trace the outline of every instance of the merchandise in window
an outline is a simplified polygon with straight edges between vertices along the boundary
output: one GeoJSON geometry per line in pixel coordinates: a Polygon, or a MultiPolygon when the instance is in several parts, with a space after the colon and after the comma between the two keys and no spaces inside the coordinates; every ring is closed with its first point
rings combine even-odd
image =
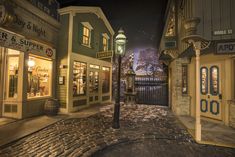
{"type": "Polygon", "coordinates": [[[104,67],[102,69],[102,93],[109,93],[110,87],[110,68],[104,67]]]}
{"type": "Polygon", "coordinates": [[[188,94],[188,82],[187,78],[188,74],[188,69],[187,65],[183,65],[182,68],[182,94],[188,94]]]}
{"type": "Polygon", "coordinates": [[[73,67],[73,96],[85,95],[86,93],[86,70],[87,68],[85,63],[75,61],[73,67]]]}
{"type": "Polygon", "coordinates": [[[200,74],[201,72],[200,76],[201,74],[201,94],[206,95],[208,92],[208,69],[206,67],[202,67],[201,70],[200,74]]]}
{"type": "Polygon", "coordinates": [[[89,76],[89,90],[90,88],[89,92],[92,93],[98,93],[99,89],[99,72],[97,71],[90,71],[89,76]]]}
{"type": "Polygon", "coordinates": [[[8,98],[17,98],[18,92],[18,79],[19,63],[19,56],[20,52],[15,50],[9,49],[8,50],[8,55],[7,60],[8,66],[7,64],[8,73],[7,88],[8,94],[8,98]]]}
{"type": "Polygon", "coordinates": [[[87,46],[90,46],[90,38],[91,32],[87,27],[83,27],[83,44],[87,46]]]}
{"type": "Polygon", "coordinates": [[[51,96],[51,88],[52,70],[52,61],[48,60],[33,56],[30,55],[29,57],[28,64],[28,77],[27,96],[29,98],[36,98],[40,97],[51,96]]]}

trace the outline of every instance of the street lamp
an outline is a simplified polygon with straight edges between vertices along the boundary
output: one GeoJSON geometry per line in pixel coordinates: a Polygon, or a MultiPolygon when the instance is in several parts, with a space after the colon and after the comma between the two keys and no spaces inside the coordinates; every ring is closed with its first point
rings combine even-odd
{"type": "Polygon", "coordinates": [[[120,127],[119,123],[120,109],[120,94],[121,72],[121,63],[122,57],[125,53],[126,39],[126,37],[123,30],[121,28],[118,32],[118,34],[115,39],[115,55],[119,56],[118,57],[118,67],[117,84],[117,93],[114,108],[113,126],[114,129],[118,129],[120,127]]]}

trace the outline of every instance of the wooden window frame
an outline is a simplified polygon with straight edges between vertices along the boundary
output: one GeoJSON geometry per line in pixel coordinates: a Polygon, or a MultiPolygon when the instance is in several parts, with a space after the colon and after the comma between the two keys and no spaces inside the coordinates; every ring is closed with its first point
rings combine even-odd
{"type": "Polygon", "coordinates": [[[108,51],[108,45],[109,47],[108,42],[108,38],[107,38],[103,36],[103,51],[108,51]],[[106,40],[106,45],[105,43],[106,40]]]}

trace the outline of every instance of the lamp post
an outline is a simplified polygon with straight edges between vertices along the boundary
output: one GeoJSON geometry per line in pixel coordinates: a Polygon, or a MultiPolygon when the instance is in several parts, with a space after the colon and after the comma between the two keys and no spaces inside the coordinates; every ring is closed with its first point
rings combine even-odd
{"type": "Polygon", "coordinates": [[[117,91],[115,103],[114,108],[114,109],[113,126],[111,126],[115,129],[121,128],[120,127],[119,123],[120,109],[120,93],[121,77],[121,63],[122,57],[125,53],[126,39],[126,37],[123,30],[121,28],[118,32],[118,34],[115,39],[115,55],[119,56],[118,57],[118,64],[117,87],[117,91]]]}

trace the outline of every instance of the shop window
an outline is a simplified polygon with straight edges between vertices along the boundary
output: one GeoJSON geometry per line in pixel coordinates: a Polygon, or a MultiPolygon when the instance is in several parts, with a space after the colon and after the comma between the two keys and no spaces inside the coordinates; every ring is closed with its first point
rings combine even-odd
{"type": "Polygon", "coordinates": [[[182,94],[188,94],[188,77],[187,79],[188,75],[188,66],[186,65],[182,65],[182,94]]]}
{"type": "Polygon", "coordinates": [[[200,70],[200,79],[201,85],[200,86],[201,94],[206,95],[208,92],[208,69],[206,67],[202,67],[200,70]]]}
{"type": "Polygon", "coordinates": [[[7,86],[6,84],[7,96],[9,98],[17,98],[18,94],[18,84],[19,62],[19,58],[20,52],[15,50],[9,49],[8,48],[7,65],[7,75],[8,73],[7,80],[7,86]]]}
{"type": "Polygon", "coordinates": [[[90,31],[90,29],[84,26],[83,29],[83,39],[82,37],[83,40],[82,41],[83,45],[90,46],[91,29],[90,31]]]}
{"type": "Polygon", "coordinates": [[[78,62],[79,61],[74,61],[73,70],[73,96],[85,95],[86,93],[86,75],[87,67],[86,63],[78,62]]]}
{"type": "Polygon", "coordinates": [[[107,38],[103,36],[103,51],[108,51],[108,39],[107,38]]]}
{"type": "Polygon", "coordinates": [[[99,72],[97,71],[90,71],[89,76],[89,92],[92,93],[98,93],[99,89],[99,72]]]}
{"type": "Polygon", "coordinates": [[[96,65],[90,64],[90,68],[96,69],[100,69],[100,66],[96,65]]]}
{"type": "Polygon", "coordinates": [[[44,59],[30,55],[28,61],[28,77],[27,96],[29,98],[38,98],[40,97],[51,96],[51,92],[52,84],[51,86],[52,74],[52,61],[44,59]]]}
{"type": "Polygon", "coordinates": [[[102,67],[102,93],[109,93],[110,87],[110,68],[104,67],[102,67]]]}

